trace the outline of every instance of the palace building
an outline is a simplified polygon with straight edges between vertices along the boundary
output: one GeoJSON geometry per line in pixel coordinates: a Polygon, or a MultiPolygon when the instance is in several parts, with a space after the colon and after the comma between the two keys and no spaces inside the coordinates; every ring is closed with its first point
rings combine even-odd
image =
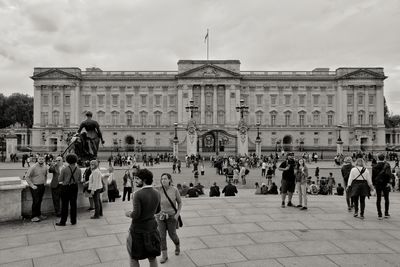
{"type": "Polygon", "coordinates": [[[98,121],[108,148],[115,151],[171,151],[176,127],[179,144],[179,152],[184,153],[186,149],[187,125],[191,114],[185,110],[191,99],[197,108],[193,114],[198,130],[198,149],[199,153],[237,153],[237,135],[240,113],[236,109],[242,99],[248,108],[243,115],[248,127],[248,145],[250,153],[255,150],[255,138],[260,135],[262,151],[289,150],[336,150],[336,142],[340,136],[345,150],[385,149],[384,104],[384,81],[386,77],[383,68],[341,68],[331,71],[327,68],[317,68],[311,71],[240,71],[240,60],[179,60],[177,71],[104,71],[98,68],[89,68],[84,71],[78,68],[35,68],[32,78],[34,82],[34,125],[32,131],[32,142],[34,150],[53,151],[63,151],[72,132],[76,132],[87,111],[92,111],[94,119],[98,121]]]}

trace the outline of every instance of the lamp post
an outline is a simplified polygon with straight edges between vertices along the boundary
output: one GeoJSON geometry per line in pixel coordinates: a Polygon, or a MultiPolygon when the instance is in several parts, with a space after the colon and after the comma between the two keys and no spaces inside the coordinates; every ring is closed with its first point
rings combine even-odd
{"type": "Polygon", "coordinates": [[[336,144],[337,142],[337,153],[338,155],[343,154],[343,142],[341,138],[341,130],[342,126],[340,125],[337,126],[338,132],[338,138],[336,144]]]}
{"type": "Polygon", "coordinates": [[[257,128],[257,136],[255,141],[256,145],[256,153],[259,159],[261,156],[261,141],[259,129],[260,127],[260,122],[259,122],[256,124],[257,128]]]}
{"type": "Polygon", "coordinates": [[[244,105],[244,101],[242,98],[240,101],[240,105],[236,107],[236,111],[239,112],[240,112],[241,118],[242,120],[244,117],[244,112],[248,110],[249,108],[249,107],[244,105]]]}
{"type": "Polygon", "coordinates": [[[174,124],[174,129],[175,135],[173,141],[173,155],[176,159],[178,156],[178,145],[179,139],[178,141],[177,130],[178,124],[176,121],[174,124]]]}
{"type": "Polygon", "coordinates": [[[186,111],[189,112],[190,112],[190,118],[193,119],[193,115],[194,111],[198,110],[198,107],[194,105],[194,101],[192,100],[191,100],[189,101],[189,105],[185,107],[186,111]]]}

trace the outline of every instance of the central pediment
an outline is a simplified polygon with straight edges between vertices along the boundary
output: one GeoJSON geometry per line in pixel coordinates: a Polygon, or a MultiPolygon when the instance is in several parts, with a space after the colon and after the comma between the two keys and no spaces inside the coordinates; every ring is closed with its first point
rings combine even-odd
{"type": "Polygon", "coordinates": [[[31,77],[33,80],[46,79],[50,79],[54,80],[61,79],[72,79],[77,80],[75,79],[80,79],[80,77],[76,75],[70,73],[56,68],[52,68],[42,72],[36,73],[31,77]]]}
{"type": "Polygon", "coordinates": [[[241,78],[241,74],[221,67],[213,64],[204,64],[206,65],[199,66],[181,73],[177,75],[178,80],[179,79],[186,79],[190,78],[201,79],[224,78],[237,78],[235,79],[241,78]]]}
{"type": "Polygon", "coordinates": [[[378,73],[368,69],[358,69],[358,70],[348,73],[338,78],[341,79],[385,79],[388,78],[384,75],[380,73],[378,73]]]}

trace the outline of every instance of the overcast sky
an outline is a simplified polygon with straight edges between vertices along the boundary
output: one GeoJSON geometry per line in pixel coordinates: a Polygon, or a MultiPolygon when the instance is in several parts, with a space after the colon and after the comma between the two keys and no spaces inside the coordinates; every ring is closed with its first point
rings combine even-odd
{"type": "Polygon", "coordinates": [[[83,70],[87,67],[98,67],[104,70],[177,70],[178,59],[206,59],[206,47],[204,40],[206,29],[210,28],[210,59],[237,59],[241,61],[241,71],[253,70],[311,70],[317,67],[329,67],[332,71],[339,67],[384,67],[385,73],[389,78],[385,80],[385,95],[390,111],[400,114],[400,59],[400,0],[247,0],[243,1],[229,0],[128,0],[124,1],[114,0],[0,0],[0,92],[7,95],[17,92],[33,95],[33,82],[30,78],[34,67],[79,67],[83,70]]]}

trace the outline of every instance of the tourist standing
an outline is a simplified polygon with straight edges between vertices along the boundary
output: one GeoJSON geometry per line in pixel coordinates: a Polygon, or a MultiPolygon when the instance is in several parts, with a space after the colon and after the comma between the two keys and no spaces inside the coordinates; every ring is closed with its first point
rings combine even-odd
{"type": "MultiPolygon", "coordinates": [[[[124,175],[123,178],[123,193],[122,202],[123,200],[124,202],[127,195],[127,200],[130,201],[130,197],[132,193],[133,180],[132,176],[131,176],[129,171],[127,170],[124,175]]],[[[135,168],[133,169],[137,170],[137,168],[135,168]]],[[[136,170],[135,172],[136,175],[136,170]]]]}
{"type": "Polygon", "coordinates": [[[160,193],[152,187],[153,179],[153,175],[148,169],[142,169],[137,172],[135,179],[136,187],[140,189],[134,193],[133,200],[133,211],[128,211],[124,214],[132,220],[129,230],[129,236],[127,240],[127,247],[130,258],[130,266],[133,267],[139,266],[139,260],[148,259],[150,267],[154,267],[158,266],[156,259],[161,253],[160,242],[160,235],[157,228],[158,226],[155,218],[155,214],[160,212],[160,193]]]}
{"type": "Polygon", "coordinates": [[[296,184],[299,197],[299,205],[296,206],[302,210],[307,210],[307,187],[308,169],[305,163],[304,159],[300,158],[297,164],[296,173],[296,184]]]}
{"type": "Polygon", "coordinates": [[[89,178],[89,182],[88,189],[91,193],[90,194],[92,195],[95,208],[95,214],[89,218],[93,219],[99,219],[101,215],[102,216],[103,216],[102,205],[101,196],[101,192],[103,188],[102,179],[102,175],[99,169],[98,162],[97,160],[93,160],[89,162],[91,167],[92,172],[89,178]]]}
{"type": "Polygon", "coordinates": [[[376,201],[376,205],[378,214],[378,219],[380,220],[382,219],[381,200],[382,194],[385,201],[385,211],[384,215],[386,219],[390,217],[389,212],[389,193],[391,189],[390,182],[391,184],[391,168],[389,164],[385,160],[384,154],[380,153],[377,158],[378,158],[377,164],[372,168],[372,182],[375,188],[377,197],[376,201]]]}
{"type": "Polygon", "coordinates": [[[161,211],[156,216],[157,221],[158,225],[158,230],[160,234],[161,240],[161,256],[160,263],[164,263],[168,260],[167,245],[166,237],[167,231],[169,236],[175,245],[175,255],[180,255],[180,242],[176,230],[178,223],[178,218],[180,214],[182,207],[182,203],[180,195],[178,189],[174,187],[171,175],[168,173],[162,173],[160,182],[161,184],[157,189],[161,196],[160,207],[161,205],[161,211]]]}
{"type": "Polygon", "coordinates": [[[57,158],[56,156],[56,162],[50,166],[49,171],[53,175],[52,179],[50,183],[51,190],[54,209],[55,213],[57,217],[61,217],[61,189],[62,185],[59,182],[59,178],[61,171],[63,167],[63,161],[62,157],[58,156],[57,158]]]}
{"type": "Polygon", "coordinates": [[[352,200],[351,197],[349,190],[347,190],[348,185],[348,181],[350,173],[353,167],[352,162],[352,158],[348,156],[344,159],[344,163],[341,169],[342,176],[344,181],[344,185],[346,190],[346,201],[348,209],[348,211],[351,211],[354,205],[352,200]]]}
{"type": "Polygon", "coordinates": [[[61,220],[55,225],[61,226],[65,226],[68,216],[68,210],[70,206],[70,221],[72,225],[75,225],[77,221],[77,206],[78,184],[82,175],[80,168],[76,164],[78,159],[75,154],[68,154],[66,157],[66,161],[69,165],[62,169],[59,178],[59,182],[62,186],[61,191],[61,199],[62,203],[61,216],[61,220]]]}
{"type": "Polygon", "coordinates": [[[47,218],[47,217],[41,214],[41,205],[43,197],[45,190],[45,185],[47,181],[47,174],[48,170],[46,165],[44,163],[45,160],[43,156],[39,156],[37,162],[29,168],[25,176],[27,182],[30,187],[30,191],[32,196],[32,215],[31,222],[38,222],[47,218]]]}
{"type": "Polygon", "coordinates": [[[88,211],[94,210],[94,203],[93,198],[88,189],[89,179],[90,176],[92,171],[91,172],[90,161],[86,160],[88,161],[85,161],[85,166],[86,168],[83,174],[82,180],[83,186],[83,192],[85,196],[86,197],[88,198],[90,206],[88,209],[88,211]]]}
{"type": "Polygon", "coordinates": [[[281,207],[285,209],[285,204],[286,196],[288,196],[288,202],[287,206],[293,206],[292,201],[291,203],[292,198],[295,188],[295,165],[296,163],[294,159],[294,153],[290,152],[292,153],[289,153],[286,160],[282,162],[280,166],[279,165],[279,170],[282,171],[281,189],[282,201],[281,207]]]}
{"type": "Polygon", "coordinates": [[[365,197],[370,195],[370,191],[373,187],[369,171],[365,166],[364,160],[362,158],[358,158],[355,163],[355,167],[351,170],[348,182],[348,186],[351,186],[351,196],[353,200],[355,209],[354,212],[354,217],[358,217],[359,207],[360,203],[360,219],[364,219],[365,201],[365,197]]]}

